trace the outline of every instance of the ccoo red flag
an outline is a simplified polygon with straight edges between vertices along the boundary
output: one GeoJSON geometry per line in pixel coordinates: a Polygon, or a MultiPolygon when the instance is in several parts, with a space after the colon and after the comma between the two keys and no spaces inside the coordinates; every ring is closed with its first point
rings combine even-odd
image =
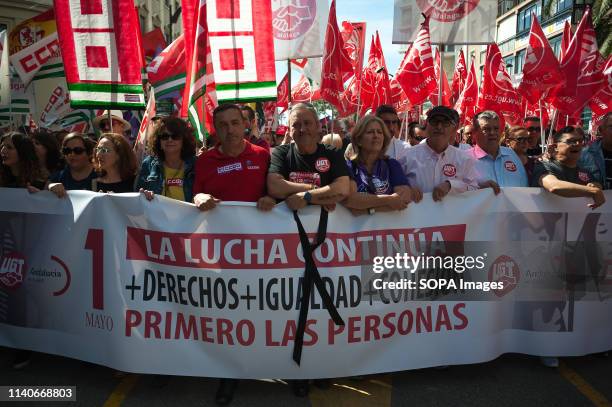
{"type": "Polygon", "coordinates": [[[406,53],[396,73],[395,78],[404,90],[410,101],[414,105],[422,104],[436,88],[436,81],[429,29],[429,17],[426,17],[414,42],[410,48],[406,53]]]}
{"type": "Polygon", "coordinates": [[[468,73],[465,84],[455,105],[455,109],[460,113],[462,123],[471,122],[471,119],[476,112],[476,108],[478,97],[478,84],[476,75],[474,58],[472,58],[471,64],[468,73]]]}
{"type": "Polygon", "coordinates": [[[344,89],[344,76],[350,76],[353,72],[353,66],[347,53],[344,47],[344,43],[338,27],[336,16],[336,5],[335,0],[332,0],[329,15],[325,40],[325,48],[323,57],[321,81],[321,92],[322,98],[338,108],[342,108],[340,100],[344,89]]]}
{"type": "Polygon", "coordinates": [[[560,63],[561,69],[565,76],[566,82],[563,86],[555,87],[550,94],[550,103],[562,113],[572,116],[576,116],[596,93],[605,86],[605,81],[603,70],[605,62],[598,51],[595,32],[592,25],[591,10],[587,9],[560,63]]]}
{"type": "Polygon", "coordinates": [[[523,75],[517,90],[524,97],[532,104],[536,104],[549,89],[563,84],[565,80],[563,75],[559,68],[559,64],[541,27],[535,15],[532,12],[532,24],[523,67],[523,75]]]}
{"type": "Polygon", "coordinates": [[[455,68],[453,75],[451,87],[452,91],[452,100],[454,104],[457,101],[465,84],[468,74],[467,67],[464,55],[463,50],[460,50],[455,68]]]}
{"type": "Polygon", "coordinates": [[[511,79],[507,71],[499,49],[496,43],[488,44],[485,60],[485,64],[483,74],[482,85],[477,104],[478,109],[483,110],[493,110],[503,115],[506,120],[511,124],[516,124],[520,122],[521,116],[521,98],[515,90],[512,85],[511,79]]]}

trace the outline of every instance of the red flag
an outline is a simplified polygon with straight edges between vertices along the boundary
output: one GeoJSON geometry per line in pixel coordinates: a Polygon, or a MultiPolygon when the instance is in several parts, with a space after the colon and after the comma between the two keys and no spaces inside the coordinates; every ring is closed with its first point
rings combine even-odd
{"type": "Polygon", "coordinates": [[[341,99],[342,107],[339,111],[340,117],[344,117],[348,116],[357,112],[358,103],[359,85],[360,81],[354,74],[350,79],[343,94],[341,99]]]}
{"type": "Polygon", "coordinates": [[[473,57],[471,63],[468,73],[465,84],[459,97],[455,105],[455,109],[460,113],[462,123],[471,122],[471,119],[476,112],[476,108],[478,97],[478,85],[475,67],[475,62],[473,57]]]}
{"type": "Polygon", "coordinates": [[[593,130],[596,131],[605,114],[612,111],[612,55],[608,57],[604,71],[607,83],[605,87],[599,91],[591,101],[589,105],[592,111],[593,116],[592,120],[593,124],[593,130]]]}
{"type": "Polygon", "coordinates": [[[532,24],[523,67],[523,75],[517,91],[531,103],[535,105],[548,89],[558,86],[564,82],[564,76],[560,70],[558,62],[542,29],[535,15],[532,12],[532,24]]]}
{"type": "Polygon", "coordinates": [[[147,33],[142,36],[142,41],[145,57],[150,60],[154,58],[166,48],[167,44],[162,31],[159,27],[147,33]]]}
{"type": "MultiPolygon", "coordinates": [[[[363,63],[365,47],[366,22],[358,22],[352,23],[347,21],[343,21],[342,24],[341,34],[344,42],[344,47],[351,61],[353,68],[353,74],[359,77],[361,74],[363,63]]],[[[345,81],[351,79],[348,77],[344,77],[345,81]]]]}
{"type": "Polygon", "coordinates": [[[516,124],[520,122],[521,116],[521,99],[513,87],[512,83],[499,49],[496,43],[488,44],[485,60],[485,64],[483,74],[482,87],[477,104],[479,110],[493,110],[503,115],[510,124],[516,124]]]}
{"type": "Polygon", "coordinates": [[[182,107],[180,113],[180,117],[188,117],[189,98],[190,86],[192,73],[191,66],[193,55],[196,32],[199,0],[181,0],[182,6],[182,14],[183,30],[185,38],[185,53],[186,71],[187,75],[186,80],[186,85],[184,89],[182,107]]]}
{"type": "Polygon", "coordinates": [[[559,60],[562,60],[566,53],[568,49],[573,35],[570,23],[567,19],[565,22],[564,29],[562,35],[561,47],[560,52],[559,60]]]}
{"type": "Polygon", "coordinates": [[[332,0],[329,15],[325,40],[325,48],[323,58],[321,82],[321,92],[322,98],[338,108],[342,107],[341,106],[340,98],[344,90],[344,79],[345,75],[349,76],[353,71],[353,67],[344,47],[344,42],[338,28],[336,16],[336,5],[335,0],[332,0]]]}
{"type": "Polygon", "coordinates": [[[136,36],[137,48],[139,53],[139,57],[141,61],[141,70],[145,68],[146,66],[145,54],[143,46],[143,42],[142,33],[140,25],[139,14],[138,7],[134,7],[133,13],[131,13],[131,17],[133,26],[136,31],[136,36]]]}
{"type": "Polygon", "coordinates": [[[467,67],[464,55],[463,50],[460,50],[455,68],[453,75],[451,89],[452,87],[452,100],[454,104],[457,101],[465,84],[466,79],[468,74],[467,67]]]}
{"type": "Polygon", "coordinates": [[[529,103],[527,99],[523,97],[523,106],[522,111],[524,111],[524,117],[537,117],[541,118],[544,128],[548,127],[550,120],[549,113],[548,115],[548,110],[544,101],[542,101],[542,111],[540,115],[540,103],[533,104],[529,103]]]}
{"type": "Polygon", "coordinates": [[[306,76],[302,74],[297,84],[292,87],[292,102],[310,102],[312,97],[312,93],[310,83],[306,76]]]}
{"type": "Polygon", "coordinates": [[[391,90],[388,73],[380,41],[378,32],[377,30],[375,37],[373,37],[368,60],[368,65],[363,71],[361,82],[361,99],[362,111],[369,109],[375,110],[380,105],[392,103],[391,90]]]}
{"type": "Polygon", "coordinates": [[[433,56],[431,48],[429,29],[429,17],[426,17],[419,32],[414,42],[410,48],[406,53],[396,73],[395,78],[404,90],[410,101],[414,105],[418,105],[423,103],[435,89],[436,85],[433,56]]]}
{"type": "Polygon", "coordinates": [[[277,87],[277,99],[276,106],[281,109],[281,113],[288,109],[289,102],[288,101],[288,91],[289,93],[288,86],[289,86],[288,81],[288,74],[286,74],[277,87]]]}
{"type": "Polygon", "coordinates": [[[440,53],[436,49],[435,59],[434,70],[437,81],[436,82],[436,86],[434,92],[431,93],[429,99],[434,105],[438,105],[438,91],[439,93],[438,85],[439,81],[442,85],[442,105],[447,106],[452,106],[451,99],[451,91],[444,69],[440,74],[440,53]]]}
{"type": "Polygon", "coordinates": [[[585,13],[561,61],[561,69],[565,76],[566,82],[563,86],[557,87],[551,91],[551,104],[562,113],[572,116],[580,112],[589,101],[599,90],[605,86],[605,81],[603,70],[605,62],[599,53],[596,40],[596,35],[592,24],[590,7],[585,13]]]}
{"type": "Polygon", "coordinates": [[[391,78],[390,82],[392,101],[394,107],[398,113],[401,112],[409,111],[412,106],[407,96],[402,88],[395,78],[391,78]]]}

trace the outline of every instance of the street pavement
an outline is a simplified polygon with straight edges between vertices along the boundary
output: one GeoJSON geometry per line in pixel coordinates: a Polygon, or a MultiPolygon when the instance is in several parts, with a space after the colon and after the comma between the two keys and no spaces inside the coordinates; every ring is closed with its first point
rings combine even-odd
{"type": "MultiPolygon", "coordinates": [[[[293,395],[289,386],[281,380],[245,380],[240,382],[232,406],[238,407],[291,406],[333,407],[446,406],[492,407],[595,406],[612,406],[612,356],[594,355],[561,359],[561,366],[557,369],[544,367],[536,357],[514,354],[507,354],[493,361],[474,365],[451,366],[447,369],[424,369],[354,378],[334,379],[330,388],[323,390],[312,386],[308,398],[298,398],[293,395]]],[[[77,387],[77,402],[18,402],[0,403],[3,407],[20,405],[134,407],[213,406],[217,380],[210,378],[132,374],[122,374],[109,368],[62,357],[36,353],[28,366],[21,370],[13,370],[11,366],[14,350],[0,347],[0,385],[68,385],[77,387]]]]}

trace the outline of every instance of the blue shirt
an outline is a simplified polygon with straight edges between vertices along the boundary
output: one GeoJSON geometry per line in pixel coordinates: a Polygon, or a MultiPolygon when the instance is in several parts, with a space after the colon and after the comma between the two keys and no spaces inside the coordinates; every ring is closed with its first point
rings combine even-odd
{"type": "Polygon", "coordinates": [[[501,187],[528,187],[528,179],[526,171],[520,159],[517,155],[511,148],[500,146],[498,153],[495,159],[480,147],[480,146],[476,145],[471,149],[466,152],[476,159],[476,169],[478,173],[478,182],[489,180],[493,180],[501,187]]]}
{"type": "Polygon", "coordinates": [[[402,185],[408,185],[408,181],[399,162],[391,158],[386,159],[378,159],[375,164],[371,176],[368,172],[366,167],[356,161],[351,162],[347,159],[347,164],[349,168],[349,173],[353,181],[357,182],[357,192],[369,193],[377,195],[391,195],[394,191],[394,187],[402,185]]]}

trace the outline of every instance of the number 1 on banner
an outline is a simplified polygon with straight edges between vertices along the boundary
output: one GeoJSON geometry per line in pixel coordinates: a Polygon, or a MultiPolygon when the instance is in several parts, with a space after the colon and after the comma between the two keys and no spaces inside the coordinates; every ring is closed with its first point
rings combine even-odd
{"type": "Polygon", "coordinates": [[[103,277],[104,265],[103,261],[104,257],[104,234],[102,229],[89,229],[86,240],[85,249],[92,251],[92,286],[93,308],[101,310],[104,309],[104,281],[103,277]]]}

